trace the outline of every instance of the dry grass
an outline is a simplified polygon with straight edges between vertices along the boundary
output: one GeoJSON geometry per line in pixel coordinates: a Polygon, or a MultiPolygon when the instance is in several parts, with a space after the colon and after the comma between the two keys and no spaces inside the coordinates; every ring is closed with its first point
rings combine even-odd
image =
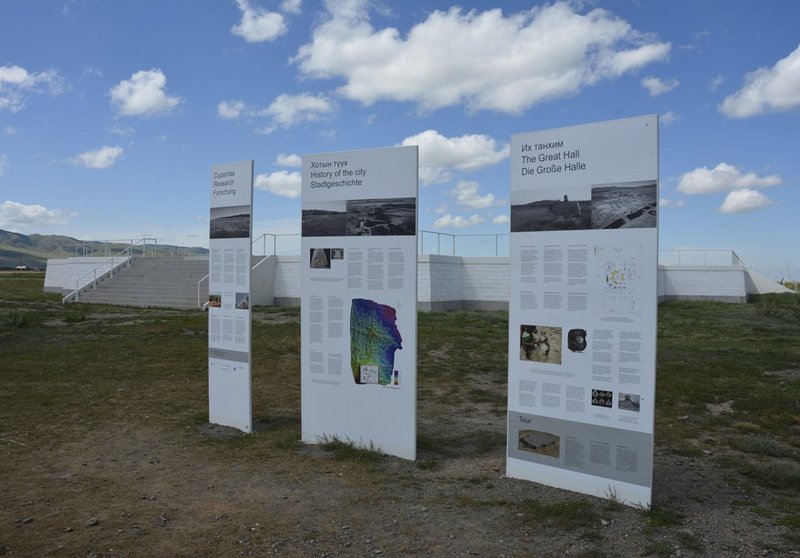
{"type": "Polygon", "coordinates": [[[753,305],[671,303],[660,306],[656,435],[655,509],[645,512],[504,477],[507,315],[501,312],[460,312],[420,314],[418,340],[418,463],[411,464],[341,440],[328,440],[317,446],[300,445],[299,309],[255,309],[254,314],[253,404],[256,433],[249,435],[207,425],[207,325],[204,313],[167,310],[59,304],[60,296],[42,294],[42,274],[0,274],[0,482],[6,493],[0,516],[0,544],[23,556],[54,552],[137,555],[146,547],[154,554],[369,554],[378,549],[391,555],[530,554],[532,540],[543,555],[605,556],[667,553],[681,547],[688,555],[712,552],[787,551],[800,541],[800,378],[787,372],[800,369],[800,324],[790,312],[765,313],[753,305]],[[760,536],[744,543],[700,527],[711,509],[727,515],[724,520],[743,529],[760,520],[760,536]],[[709,484],[706,492],[687,486],[686,465],[709,484]],[[98,514],[101,528],[89,529],[83,522],[98,514]]]}

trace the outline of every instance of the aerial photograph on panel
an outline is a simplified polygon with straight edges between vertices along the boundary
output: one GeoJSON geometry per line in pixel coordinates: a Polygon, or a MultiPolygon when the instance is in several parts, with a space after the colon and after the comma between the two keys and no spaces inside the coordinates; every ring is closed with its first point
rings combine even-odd
{"type": "Polygon", "coordinates": [[[348,200],[347,205],[347,236],[354,236],[414,235],[416,228],[416,200],[412,197],[406,198],[374,199],[348,200]]]}
{"type": "Polygon", "coordinates": [[[331,202],[317,202],[311,207],[303,207],[302,211],[301,234],[306,237],[325,236],[345,236],[346,218],[346,205],[345,201],[333,201],[331,202]]]}
{"type": "Polygon", "coordinates": [[[591,229],[591,202],[588,191],[584,192],[573,189],[569,191],[550,190],[537,190],[517,194],[512,200],[510,220],[512,232],[552,231],[561,230],[586,230],[591,229]],[[534,195],[537,199],[517,199],[521,195],[534,195]]]}
{"type": "Polygon", "coordinates": [[[657,209],[658,205],[657,190],[657,185],[655,181],[624,183],[609,185],[600,185],[592,187],[591,208],[591,229],[640,228],[652,228],[657,226],[657,209]]]}
{"type": "Polygon", "coordinates": [[[215,208],[211,208],[210,217],[210,238],[214,239],[229,238],[247,238],[250,234],[250,206],[244,205],[242,206],[232,206],[215,208]]]}
{"type": "Polygon", "coordinates": [[[558,458],[560,454],[560,438],[556,435],[546,432],[534,430],[520,430],[518,433],[518,449],[524,451],[546,455],[551,457],[558,458]]]}

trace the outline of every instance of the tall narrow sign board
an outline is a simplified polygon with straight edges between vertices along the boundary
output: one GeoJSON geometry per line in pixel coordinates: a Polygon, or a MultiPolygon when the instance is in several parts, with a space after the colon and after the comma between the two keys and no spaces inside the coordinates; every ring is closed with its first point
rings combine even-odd
{"type": "Polygon", "coordinates": [[[250,301],[253,160],[213,166],[211,176],[209,252],[209,297],[208,301],[209,337],[209,422],[234,427],[246,432],[252,431],[251,375],[251,324],[250,301]]]}
{"type": "Polygon", "coordinates": [[[507,475],[646,507],[651,503],[656,349],[658,216],[658,117],[648,116],[514,135],[511,148],[511,288],[509,319],[508,432],[507,475]]]}
{"type": "Polygon", "coordinates": [[[302,440],[308,444],[336,438],[412,460],[416,457],[416,422],[417,243],[418,147],[400,147],[303,156],[302,165],[301,315],[301,376],[302,440]]]}

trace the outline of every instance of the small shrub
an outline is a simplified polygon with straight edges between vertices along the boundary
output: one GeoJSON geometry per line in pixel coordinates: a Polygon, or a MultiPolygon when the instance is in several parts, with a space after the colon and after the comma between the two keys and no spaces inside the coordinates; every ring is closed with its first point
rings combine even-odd
{"type": "Polygon", "coordinates": [[[794,297],[796,304],[791,304],[784,306],[794,318],[800,320],[800,295],[796,294],[794,297]]]}
{"type": "Polygon", "coordinates": [[[6,328],[10,329],[15,328],[23,328],[31,324],[24,314],[13,311],[4,315],[0,315],[0,328],[6,328]]]}
{"type": "Polygon", "coordinates": [[[354,441],[349,439],[345,440],[335,435],[331,436],[325,435],[317,437],[318,442],[323,449],[333,454],[335,459],[371,463],[378,461],[383,455],[380,447],[375,446],[371,440],[368,445],[364,446],[359,445],[354,441]]]}
{"type": "Polygon", "coordinates": [[[68,323],[78,323],[86,321],[86,314],[79,312],[68,312],[64,317],[64,321],[68,323]]]}
{"type": "Polygon", "coordinates": [[[640,556],[656,556],[660,558],[667,558],[674,555],[674,549],[672,544],[666,541],[653,541],[645,548],[640,556]]]}
{"type": "Polygon", "coordinates": [[[441,468],[442,464],[441,460],[433,458],[429,459],[423,459],[417,460],[415,464],[418,469],[425,470],[431,470],[429,471],[437,470],[441,468]]]}
{"type": "Polygon", "coordinates": [[[736,449],[743,452],[760,455],[764,455],[774,457],[791,457],[794,453],[791,448],[784,446],[765,436],[748,436],[750,437],[740,438],[733,441],[732,446],[736,449]]]}
{"type": "Polygon", "coordinates": [[[758,464],[760,463],[751,463],[745,465],[739,469],[740,473],[765,487],[777,489],[800,491],[800,470],[790,464],[776,463],[758,464]]]}
{"type": "Polygon", "coordinates": [[[773,299],[766,299],[762,301],[755,304],[755,308],[757,313],[761,316],[767,318],[775,317],[780,311],[782,306],[779,302],[773,299]]]}
{"type": "Polygon", "coordinates": [[[645,518],[646,532],[651,532],[659,528],[676,526],[681,524],[685,516],[682,514],[673,510],[664,508],[651,508],[644,513],[645,518]]]}
{"type": "Polygon", "coordinates": [[[548,503],[535,500],[527,500],[522,503],[521,510],[526,522],[540,523],[564,530],[570,530],[583,527],[590,528],[596,525],[599,521],[599,517],[596,511],[587,499],[548,503]]]}

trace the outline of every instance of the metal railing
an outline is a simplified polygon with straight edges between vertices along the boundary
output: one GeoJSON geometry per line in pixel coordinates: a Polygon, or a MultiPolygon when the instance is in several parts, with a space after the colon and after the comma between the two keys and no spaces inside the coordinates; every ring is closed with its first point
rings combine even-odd
{"type": "Polygon", "coordinates": [[[465,234],[461,235],[425,230],[418,230],[418,254],[426,254],[460,256],[473,256],[506,257],[510,254],[509,233],[491,234],[465,234]]]}
{"type": "MultiPolygon", "coordinates": [[[[110,257],[116,245],[125,245],[130,246],[139,242],[135,239],[106,239],[108,240],[88,241],[80,241],[80,244],[67,246],[59,244],[58,249],[61,254],[69,254],[75,257],[84,256],[94,256],[99,249],[98,245],[102,245],[102,256],[106,257],[110,257]]],[[[142,245],[142,255],[147,256],[148,249],[151,249],[152,255],[157,255],[158,243],[156,238],[147,238],[142,240],[152,241],[152,244],[146,243],[142,245]]]]}
{"type": "Polygon", "coordinates": [[[300,250],[300,234],[281,234],[263,233],[252,242],[252,251],[253,255],[259,255],[263,256],[276,255],[298,254],[300,250]],[[271,251],[267,251],[269,246],[271,246],[271,251]],[[258,248],[261,248],[260,254],[258,248]]]}
{"type": "MultiPolygon", "coordinates": [[[[81,291],[95,287],[98,281],[108,277],[113,277],[115,271],[121,267],[130,265],[130,258],[138,252],[137,248],[141,247],[141,252],[142,256],[147,256],[147,244],[152,241],[153,245],[157,245],[157,239],[153,238],[143,238],[136,241],[132,241],[127,247],[96,266],[91,270],[78,278],[75,282],[76,286],[74,290],[62,298],[62,304],[78,301],[81,291]]],[[[156,252],[154,249],[153,253],[155,256],[156,252]]]]}
{"type": "MultiPolygon", "coordinates": [[[[197,286],[197,307],[201,307],[205,310],[208,304],[208,300],[203,300],[201,295],[203,283],[208,283],[209,281],[210,274],[207,274],[199,280],[198,279],[197,286]]],[[[251,266],[251,271],[255,270],[258,267],[266,261],[270,256],[262,256],[260,260],[251,266]]]]}
{"type": "MultiPolygon", "coordinates": [[[[418,230],[418,254],[425,254],[460,256],[483,256],[506,257],[510,256],[510,234],[465,234],[461,235],[425,230],[418,230]]],[[[662,265],[723,266],[744,266],[743,260],[731,249],[683,249],[681,250],[659,250],[658,261],[662,265]]]]}
{"type": "MultiPolygon", "coordinates": [[[[262,260],[251,266],[251,270],[255,268],[265,261],[268,256],[274,255],[278,255],[279,249],[279,242],[283,244],[280,248],[284,251],[286,250],[285,246],[288,239],[290,244],[297,244],[297,248],[295,253],[299,253],[299,242],[301,234],[282,234],[264,233],[251,242],[251,256],[261,256],[262,260]],[[271,251],[268,252],[268,246],[271,246],[271,251]],[[257,253],[260,246],[261,254],[257,253]]],[[[197,282],[197,306],[205,308],[208,301],[203,301],[201,293],[203,284],[208,283],[210,274],[207,274],[197,282]]]]}
{"type": "Polygon", "coordinates": [[[660,265],[677,265],[700,266],[744,266],[743,262],[733,250],[729,249],[715,249],[711,250],[699,249],[693,249],[685,250],[659,250],[658,259],[660,265]]]}
{"type": "Polygon", "coordinates": [[[205,305],[209,301],[201,301],[201,287],[203,283],[209,281],[209,274],[207,274],[197,282],[197,308],[202,306],[205,310],[205,305]]]}

